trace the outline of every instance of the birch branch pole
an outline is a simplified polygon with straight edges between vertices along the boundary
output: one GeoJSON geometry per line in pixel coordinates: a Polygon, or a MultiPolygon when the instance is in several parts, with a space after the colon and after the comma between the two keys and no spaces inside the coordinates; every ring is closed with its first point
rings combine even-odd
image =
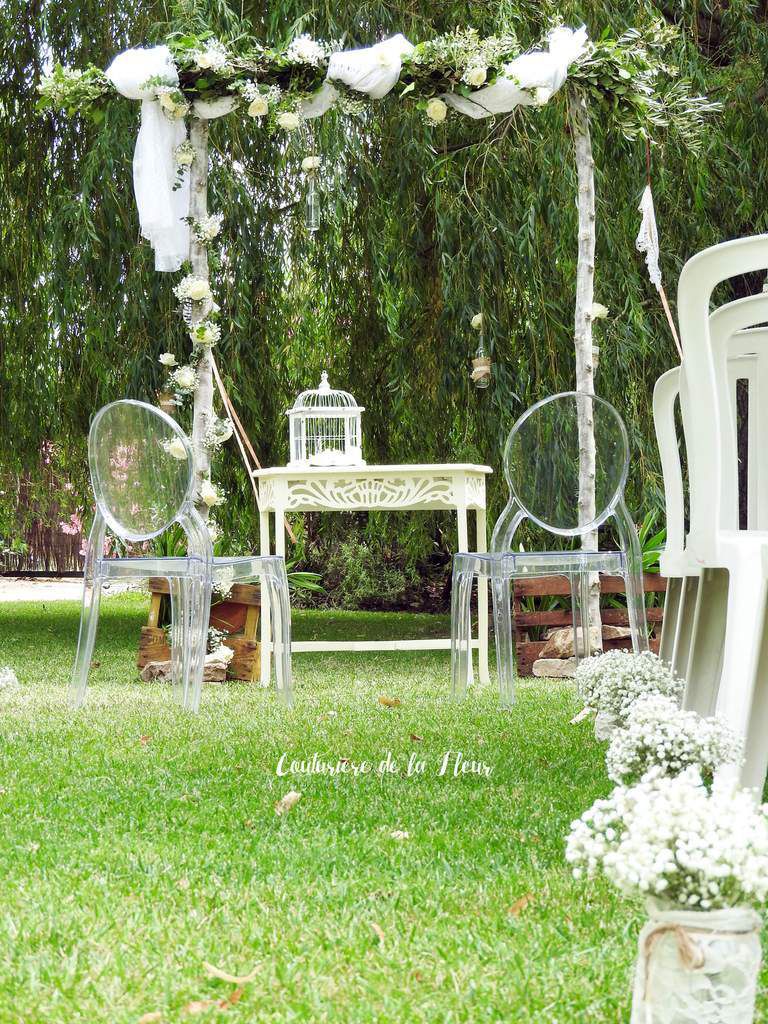
{"type": "MultiPolygon", "coordinates": [[[[594,300],[594,276],[596,228],[594,167],[588,110],[583,97],[572,88],[568,97],[569,117],[573,139],[578,182],[578,252],[576,284],[574,341],[575,347],[576,391],[594,396],[594,358],[592,328],[592,308],[594,300]]],[[[592,403],[580,403],[578,421],[579,445],[579,484],[578,505],[579,521],[584,524],[594,520],[596,513],[595,479],[596,473],[596,454],[592,403]]],[[[599,573],[590,575],[588,610],[590,629],[596,631],[598,646],[602,649],[599,573]]],[[[598,547],[598,534],[596,530],[582,536],[582,549],[596,551],[598,547]]]]}
{"type": "MultiPolygon", "coordinates": [[[[195,459],[195,491],[197,508],[207,520],[208,506],[199,499],[201,483],[210,476],[210,456],[205,445],[205,437],[213,418],[214,386],[210,346],[202,346],[200,359],[197,368],[198,380],[194,396],[192,442],[195,459]]],[[[193,223],[201,221],[208,215],[207,181],[208,177],[208,123],[193,116],[190,129],[190,142],[194,151],[194,158],[190,168],[190,216],[193,223]]],[[[195,239],[193,231],[190,236],[190,259],[194,276],[209,281],[209,266],[206,246],[195,239]]],[[[206,303],[193,303],[189,327],[193,327],[202,320],[208,311],[206,303]]]]}

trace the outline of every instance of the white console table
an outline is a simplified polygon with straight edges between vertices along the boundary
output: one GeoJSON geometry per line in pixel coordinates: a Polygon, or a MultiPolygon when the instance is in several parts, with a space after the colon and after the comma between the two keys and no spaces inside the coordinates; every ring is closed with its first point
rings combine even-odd
{"type": "MultiPolygon", "coordinates": [[[[285,556],[285,512],[392,510],[450,510],[456,513],[458,525],[458,551],[486,551],[486,513],[485,476],[493,471],[490,467],[470,464],[446,464],[442,465],[404,465],[348,467],[265,468],[254,472],[259,491],[261,556],[270,554],[270,513],[274,517],[275,554],[285,556]],[[476,546],[469,548],[467,511],[474,511],[476,519],[476,546]]],[[[292,643],[292,652],[450,649],[450,637],[445,639],[370,641],[313,641],[292,643]]],[[[482,682],[488,682],[488,600],[486,580],[478,580],[478,638],[472,645],[478,649],[479,677],[482,682]]],[[[262,593],[261,638],[261,675],[263,684],[268,684],[270,677],[270,615],[266,595],[262,593]]]]}

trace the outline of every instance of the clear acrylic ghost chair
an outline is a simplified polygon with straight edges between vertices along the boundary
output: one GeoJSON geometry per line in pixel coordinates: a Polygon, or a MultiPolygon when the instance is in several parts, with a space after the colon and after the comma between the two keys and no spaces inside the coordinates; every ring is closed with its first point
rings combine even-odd
{"type": "Polygon", "coordinates": [[[603,399],[575,392],[553,395],[530,408],[513,427],[505,447],[504,470],[510,493],[509,501],[494,527],[490,554],[459,553],[454,557],[452,601],[452,691],[454,698],[464,697],[471,673],[470,600],[474,578],[486,577],[491,583],[501,704],[509,706],[514,702],[515,665],[511,608],[512,585],[514,578],[564,574],[571,582],[575,652],[577,657],[591,654],[589,615],[590,574],[607,573],[624,577],[633,647],[636,652],[648,649],[642,573],[642,558],[636,530],[624,503],[623,494],[629,466],[629,448],[626,430],[616,410],[603,399]],[[620,547],[612,551],[574,549],[538,552],[513,551],[515,533],[527,518],[547,532],[573,542],[613,519],[620,547]],[[594,480],[594,499],[579,489],[581,459],[587,458],[583,441],[590,422],[594,432],[594,464],[587,462],[586,470],[594,480]]]}
{"type": "Polygon", "coordinates": [[[167,578],[171,599],[172,675],[176,696],[187,709],[198,711],[201,696],[212,587],[215,581],[235,582],[259,578],[267,594],[272,615],[276,682],[279,695],[288,706],[292,703],[290,644],[290,611],[285,563],[283,557],[214,558],[207,526],[193,504],[194,462],[189,439],[174,420],[158,408],[133,400],[122,400],[103,407],[94,418],[88,438],[89,469],[97,508],[86,549],[82,610],[76,659],[71,682],[71,696],[74,707],[83,705],[97,629],[101,592],[115,579],[167,578]],[[107,530],[127,542],[140,543],[157,537],[177,522],[187,536],[187,556],[173,557],[106,558],[103,554],[107,530]]]}

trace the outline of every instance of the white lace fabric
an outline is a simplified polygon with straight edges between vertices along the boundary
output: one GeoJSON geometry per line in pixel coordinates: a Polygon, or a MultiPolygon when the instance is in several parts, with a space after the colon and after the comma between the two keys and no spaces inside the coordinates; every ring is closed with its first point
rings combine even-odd
{"type": "Polygon", "coordinates": [[[760,935],[761,919],[755,911],[745,907],[707,911],[689,911],[663,908],[655,901],[648,901],[649,919],[639,935],[639,950],[634,983],[631,1024],[749,1024],[753,1021],[761,955],[760,935]]]}
{"type": "Polygon", "coordinates": [[[642,216],[640,228],[636,241],[636,247],[638,251],[645,254],[645,260],[651,282],[658,288],[662,288],[662,278],[659,264],[660,250],[653,197],[649,183],[644,189],[638,209],[642,216]]]}

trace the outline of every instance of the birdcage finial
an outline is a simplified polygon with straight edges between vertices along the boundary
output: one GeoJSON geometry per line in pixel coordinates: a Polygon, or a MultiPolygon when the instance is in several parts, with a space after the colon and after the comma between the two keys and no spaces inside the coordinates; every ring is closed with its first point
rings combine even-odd
{"type": "Polygon", "coordinates": [[[327,371],[323,370],[321,374],[321,379],[318,391],[326,392],[331,391],[327,371]]]}

